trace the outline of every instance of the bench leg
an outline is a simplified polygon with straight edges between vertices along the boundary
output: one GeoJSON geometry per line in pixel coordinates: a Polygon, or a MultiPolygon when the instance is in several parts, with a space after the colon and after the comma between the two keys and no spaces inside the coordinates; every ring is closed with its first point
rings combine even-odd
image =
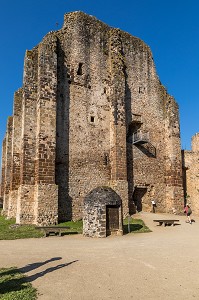
{"type": "Polygon", "coordinates": [[[162,226],[163,222],[159,222],[159,226],[162,226]]]}
{"type": "Polygon", "coordinates": [[[61,231],[59,231],[59,237],[61,237],[61,231]]]}

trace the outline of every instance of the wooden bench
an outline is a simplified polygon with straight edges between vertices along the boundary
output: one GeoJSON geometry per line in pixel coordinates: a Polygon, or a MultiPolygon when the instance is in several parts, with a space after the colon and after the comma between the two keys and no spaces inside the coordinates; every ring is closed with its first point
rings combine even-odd
{"type": "Polygon", "coordinates": [[[174,222],[179,222],[179,220],[173,219],[166,219],[164,220],[153,220],[154,222],[158,222],[160,227],[163,223],[164,225],[165,226],[169,225],[173,225],[173,226],[177,224],[174,222]]]}
{"type": "Polygon", "coordinates": [[[58,227],[54,226],[38,226],[34,228],[36,229],[43,230],[43,231],[45,235],[45,237],[46,237],[51,234],[53,233],[54,234],[58,233],[59,237],[60,236],[62,235],[60,234],[68,229],[70,229],[70,227],[66,226],[61,226],[63,227],[59,226],[60,227],[56,226],[58,227]]]}

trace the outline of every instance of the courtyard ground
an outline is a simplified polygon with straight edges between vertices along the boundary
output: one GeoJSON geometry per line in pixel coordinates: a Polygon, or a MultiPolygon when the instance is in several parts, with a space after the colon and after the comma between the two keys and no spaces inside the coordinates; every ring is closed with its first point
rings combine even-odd
{"type": "Polygon", "coordinates": [[[24,271],[32,285],[38,289],[38,300],[97,300],[114,299],[154,300],[159,299],[164,300],[199,299],[199,218],[195,218],[195,222],[192,225],[185,223],[185,216],[181,216],[146,213],[141,213],[136,216],[142,218],[152,231],[151,233],[131,234],[122,236],[99,239],[86,238],[81,235],[75,235],[59,237],[51,236],[47,238],[0,241],[0,267],[7,267],[16,266],[24,271]],[[159,226],[152,219],[164,218],[179,218],[179,225],[165,227],[159,226]]]}

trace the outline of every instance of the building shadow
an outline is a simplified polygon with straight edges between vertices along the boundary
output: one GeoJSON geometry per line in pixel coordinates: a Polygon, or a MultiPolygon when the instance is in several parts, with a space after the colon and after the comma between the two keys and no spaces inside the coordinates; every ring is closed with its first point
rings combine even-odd
{"type": "Polygon", "coordinates": [[[57,47],[58,58],[57,81],[57,100],[56,123],[56,153],[55,176],[55,181],[58,186],[58,223],[67,221],[72,219],[72,199],[69,194],[69,134],[70,122],[69,118],[70,100],[70,86],[71,82],[69,69],[65,65],[65,54],[59,41],[57,47]]]}
{"type": "Polygon", "coordinates": [[[149,157],[156,158],[156,149],[149,141],[148,143],[140,145],[139,144],[135,146],[141,151],[143,151],[141,152],[149,157]]]}
{"type": "Polygon", "coordinates": [[[141,230],[139,229],[143,228],[143,225],[139,224],[125,224],[127,225],[123,225],[123,234],[127,234],[131,232],[135,232],[141,230]]]}

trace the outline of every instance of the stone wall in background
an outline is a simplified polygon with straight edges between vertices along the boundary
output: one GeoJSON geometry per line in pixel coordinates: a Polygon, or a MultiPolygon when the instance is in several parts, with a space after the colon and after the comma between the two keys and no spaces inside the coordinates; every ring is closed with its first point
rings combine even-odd
{"type": "Polygon", "coordinates": [[[192,150],[190,151],[186,150],[182,151],[183,165],[183,180],[184,188],[186,203],[190,204],[191,207],[194,215],[199,215],[199,132],[192,137],[192,150]]]}

